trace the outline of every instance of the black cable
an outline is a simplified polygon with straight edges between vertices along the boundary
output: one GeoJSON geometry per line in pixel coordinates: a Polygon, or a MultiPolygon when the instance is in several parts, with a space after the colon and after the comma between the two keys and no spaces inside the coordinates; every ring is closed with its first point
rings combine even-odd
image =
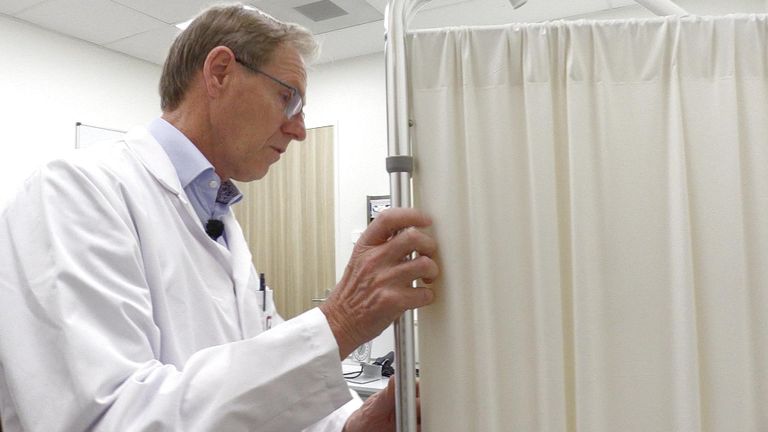
{"type": "Polygon", "coordinates": [[[355,372],[351,372],[343,373],[344,378],[347,379],[353,379],[359,377],[363,372],[363,367],[361,364],[361,368],[360,371],[355,372]]]}

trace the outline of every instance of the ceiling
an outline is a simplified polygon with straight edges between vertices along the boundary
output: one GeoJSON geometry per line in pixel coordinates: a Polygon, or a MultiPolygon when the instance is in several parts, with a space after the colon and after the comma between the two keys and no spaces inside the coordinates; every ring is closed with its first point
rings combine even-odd
{"type": "MultiPolygon", "coordinates": [[[[188,20],[216,0],[0,0],[0,14],[62,34],[83,40],[157,64],[161,64],[173,39],[179,31],[175,24],[188,20]]],[[[320,63],[333,61],[383,51],[383,18],[387,0],[251,0],[245,2],[281,19],[300,23],[314,32],[322,44],[320,63]]],[[[631,0],[528,0],[527,4],[519,9],[513,9],[506,0],[433,0],[419,12],[411,28],[424,28],[463,25],[498,24],[512,22],[537,22],[554,19],[652,17],[650,13],[631,0]]],[[[698,15],[709,15],[736,12],[765,12],[768,0],[676,0],[677,4],[698,15]]]]}

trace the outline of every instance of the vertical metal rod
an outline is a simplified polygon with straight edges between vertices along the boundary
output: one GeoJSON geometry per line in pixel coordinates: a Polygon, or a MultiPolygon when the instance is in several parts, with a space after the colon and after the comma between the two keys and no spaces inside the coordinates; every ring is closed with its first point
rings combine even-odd
{"type": "MultiPolygon", "coordinates": [[[[409,106],[407,90],[405,44],[405,33],[408,21],[422,3],[424,4],[430,0],[390,0],[387,6],[385,17],[386,32],[385,37],[385,52],[387,99],[387,119],[389,156],[411,156],[411,147],[409,139],[409,106]]],[[[397,432],[417,432],[417,424],[414,320],[412,311],[407,311],[394,323],[396,351],[395,363],[397,432]]],[[[391,201],[393,207],[411,207],[411,172],[390,172],[391,201]]]]}
{"type": "MultiPolygon", "coordinates": [[[[416,432],[418,428],[417,419],[418,415],[416,401],[416,380],[415,369],[416,365],[415,350],[414,318],[413,311],[405,311],[394,324],[396,351],[395,359],[396,367],[396,416],[398,432],[416,432]]],[[[410,173],[391,173],[391,183],[397,183],[392,189],[398,191],[399,202],[398,207],[411,207],[410,173]]]]}
{"type": "Polygon", "coordinates": [[[408,310],[395,323],[395,340],[397,345],[396,354],[396,363],[402,365],[414,365],[410,367],[396,366],[396,416],[398,432],[414,432],[418,430],[417,422],[416,393],[415,356],[413,311],[408,310]]]}

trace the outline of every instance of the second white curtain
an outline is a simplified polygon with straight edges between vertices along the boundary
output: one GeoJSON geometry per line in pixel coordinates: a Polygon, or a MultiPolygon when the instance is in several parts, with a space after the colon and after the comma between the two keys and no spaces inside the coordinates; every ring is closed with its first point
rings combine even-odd
{"type": "Polygon", "coordinates": [[[334,222],[334,132],[332,126],[308,129],[305,142],[292,142],[289,151],[282,155],[281,160],[271,167],[266,177],[258,181],[238,185],[244,195],[243,201],[234,206],[233,210],[242,228],[249,245],[257,271],[265,273],[267,285],[274,290],[276,309],[284,319],[290,319],[316,306],[314,299],[325,297],[326,291],[332,289],[335,283],[334,222]]]}
{"type": "Polygon", "coordinates": [[[414,181],[417,204],[434,217],[442,268],[436,304],[419,312],[422,413],[425,432],[564,431],[597,432],[768,431],[768,126],[768,23],[763,15],[633,21],[572,22],[480,28],[447,29],[414,33],[409,41],[416,166],[414,181]]]}

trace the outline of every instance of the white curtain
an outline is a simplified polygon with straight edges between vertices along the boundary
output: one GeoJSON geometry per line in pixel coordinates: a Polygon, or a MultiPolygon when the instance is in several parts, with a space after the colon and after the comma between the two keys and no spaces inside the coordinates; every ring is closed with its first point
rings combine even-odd
{"type": "Polygon", "coordinates": [[[413,107],[416,205],[434,216],[442,269],[436,304],[419,311],[422,412],[425,432],[564,431],[595,432],[768,431],[768,19],[764,14],[598,22],[584,21],[413,32],[409,37],[409,72],[413,107]]]}
{"type": "Polygon", "coordinates": [[[236,184],[244,194],[243,200],[232,208],[250,247],[255,268],[265,274],[267,285],[273,290],[276,309],[283,318],[290,319],[316,306],[314,299],[325,297],[328,290],[333,288],[335,283],[334,174],[334,127],[308,128],[305,142],[291,142],[289,151],[282,155],[281,160],[270,168],[268,175],[258,181],[236,184]]]}

